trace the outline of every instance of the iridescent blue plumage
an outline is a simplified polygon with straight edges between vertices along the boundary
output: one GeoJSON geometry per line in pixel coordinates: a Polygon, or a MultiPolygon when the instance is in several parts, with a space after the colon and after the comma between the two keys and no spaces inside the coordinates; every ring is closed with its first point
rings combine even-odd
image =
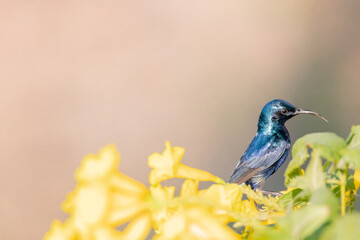
{"type": "Polygon", "coordinates": [[[300,109],[283,100],[276,99],[266,104],[261,112],[258,123],[258,130],[256,135],[243,155],[237,165],[230,178],[229,182],[241,184],[244,183],[249,185],[254,189],[261,189],[266,179],[279,169],[286,159],[290,149],[290,137],[288,131],[284,125],[286,121],[294,116],[302,113],[315,115],[325,120],[322,116],[314,112],[300,109]]]}

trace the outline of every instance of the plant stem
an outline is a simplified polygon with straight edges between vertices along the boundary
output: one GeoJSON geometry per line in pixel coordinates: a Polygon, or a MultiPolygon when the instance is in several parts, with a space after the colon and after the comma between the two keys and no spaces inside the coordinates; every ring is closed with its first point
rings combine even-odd
{"type": "Polygon", "coordinates": [[[346,185],[347,173],[348,169],[346,167],[346,169],[343,174],[342,174],[340,179],[341,183],[340,185],[341,201],[341,215],[344,216],[346,212],[346,185]]]}

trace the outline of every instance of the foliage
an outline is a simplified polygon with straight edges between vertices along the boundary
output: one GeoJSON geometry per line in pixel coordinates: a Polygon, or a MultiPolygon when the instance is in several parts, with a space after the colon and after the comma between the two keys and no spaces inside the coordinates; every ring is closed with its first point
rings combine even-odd
{"type": "Polygon", "coordinates": [[[149,176],[150,188],[118,171],[120,156],[114,145],[105,146],[98,154],[86,156],[75,174],[77,184],[74,190],[68,194],[62,206],[63,211],[69,214],[69,218],[63,223],[55,219],[44,239],[48,240],[59,239],[92,239],[96,240],[127,239],[132,240],[149,238],[153,228],[155,240],[170,239],[321,239],[360,239],[360,213],[352,212],[357,190],[360,185],[360,125],[353,127],[347,141],[332,133],[316,133],[307,135],[299,139],[293,146],[292,157],[285,174],[285,183],[288,188],[281,197],[264,196],[260,191],[254,191],[248,186],[225,183],[223,180],[205,171],[189,167],[181,163],[185,150],[180,147],[172,147],[168,141],[163,154],[155,153],[150,156],[148,163],[152,169],[149,176]],[[163,186],[162,181],[173,178],[184,178],[179,195],[175,196],[175,186],[163,186]],[[198,190],[199,181],[210,181],[215,182],[209,188],[198,190]],[[303,167],[307,160],[309,165],[303,167]]]}

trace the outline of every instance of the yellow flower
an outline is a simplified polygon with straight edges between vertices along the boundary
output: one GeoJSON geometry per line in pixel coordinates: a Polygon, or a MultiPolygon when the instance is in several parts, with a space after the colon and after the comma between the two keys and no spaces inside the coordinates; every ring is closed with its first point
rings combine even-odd
{"type": "Polygon", "coordinates": [[[181,197],[187,197],[194,196],[198,195],[198,189],[199,181],[195,180],[187,179],[183,182],[180,194],[181,197]]]}
{"type": "Polygon", "coordinates": [[[152,218],[153,222],[152,222],[155,233],[159,228],[167,219],[174,211],[175,210],[171,208],[170,203],[174,196],[175,187],[171,186],[172,187],[163,187],[159,184],[160,185],[150,187],[152,204],[151,206],[152,218]]]}
{"type": "Polygon", "coordinates": [[[51,227],[49,231],[46,234],[44,238],[44,239],[59,240],[67,240],[76,239],[76,231],[67,220],[64,224],[58,220],[54,220],[51,225],[51,227]]]}
{"type": "Polygon", "coordinates": [[[249,201],[242,201],[242,192],[238,185],[234,184],[215,184],[206,189],[198,191],[198,180],[186,179],[182,185],[180,197],[173,197],[173,189],[163,188],[160,184],[155,187],[151,187],[152,197],[157,200],[158,206],[157,211],[153,211],[153,225],[157,236],[153,239],[238,239],[241,237],[236,232],[226,225],[235,220],[233,213],[237,212],[238,214],[247,213],[258,214],[257,207],[248,205],[249,201]]]}
{"type": "Polygon", "coordinates": [[[168,217],[166,222],[160,227],[159,232],[154,238],[154,240],[168,240],[175,239],[179,240],[200,239],[208,240],[215,239],[225,239],[229,240],[234,239],[238,239],[241,237],[229,227],[227,226],[227,222],[213,214],[211,210],[208,207],[200,205],[190,206],[184,205],[181,210],[172,215],[168,217]]]}
{"type": "Polygon", "coordinates": [[[75,190],[68,195],[62,207],[64,212],[69,213],[69,218],[63,225],[58,221],[54,221],[45,239],[76,239],[94,239],[115,239],[121,237],[121,239],[145,239],[149,232],[151,227],[151,216],[149,210],[149,204],[150,192],[144,185],[117,171],[120,160],[120,156],[114,145],[108,145],[99,151],[97,155],[92,154],[85,157],[75,175],[77,182],[75,190]],[[123,232],[116,230],[115,227],[130,221],[131,221],[123,232]],[[139,227],[143,230],[138,231],[139,227]]]}
{"type": "Polygon", "coordinates": [[[149,156],[148,164],[152,169],[150,173],[149,180],[151,185],[155,185],[165,180],[172,178],[185,178],[197,180],[202,181],[212,181],[218,183],[223,183],[223,180],[205,171],[193,168],[182,164],[181,161],[185,151],[184,148],[178,147],[172,147],[169,141],[165,143],[166,148],[163,154],[155,153],[149,156]]]}
{"type": "Polygon", "coordinates": [[[208,189],[198,191],[198,180],[186,179],[182,185],[181,192],[179,197],[174,197],[174,187],[163,187],[159,184],[150,188],[152,197],[154,202],[152,211],[153,217],[153,226],[157,234],[154,239],[224,239],[239,239],[239,235],[226,225],[233,219],[229,214],[241,204],[242,193],[236,184],[214,184],[208,189]]]}
{"type": "Polygon", "coordinates": [[[213,184],[213,185],[208,188],[209,189],[201,190],[200,192],[200,196],[201,196],[205,199],[211,199],[211,200],[217,207],[227,211],[227,212],[234,211],[240,211],[242,207],[242,195],[243,195],[241,190],[237,184],[213,184]]]}
{"type": "Polygon", "coordinates": [[[356,193],[360,186],[360,170],[358,169],[356,169],[354,174],[354,178],[355,192],[356,193]]]}

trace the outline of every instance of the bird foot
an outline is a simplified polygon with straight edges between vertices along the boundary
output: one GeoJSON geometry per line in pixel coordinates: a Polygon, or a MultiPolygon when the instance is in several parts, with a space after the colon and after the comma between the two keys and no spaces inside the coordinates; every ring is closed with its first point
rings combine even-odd
{"type": "Polygon", "coordinates": [[[264,190],[260,190],[260,192],[262,192],[262,194],[270,195],[274,196],[281,197],[283,194],[279,192],[268,191],[264,190]]]}

